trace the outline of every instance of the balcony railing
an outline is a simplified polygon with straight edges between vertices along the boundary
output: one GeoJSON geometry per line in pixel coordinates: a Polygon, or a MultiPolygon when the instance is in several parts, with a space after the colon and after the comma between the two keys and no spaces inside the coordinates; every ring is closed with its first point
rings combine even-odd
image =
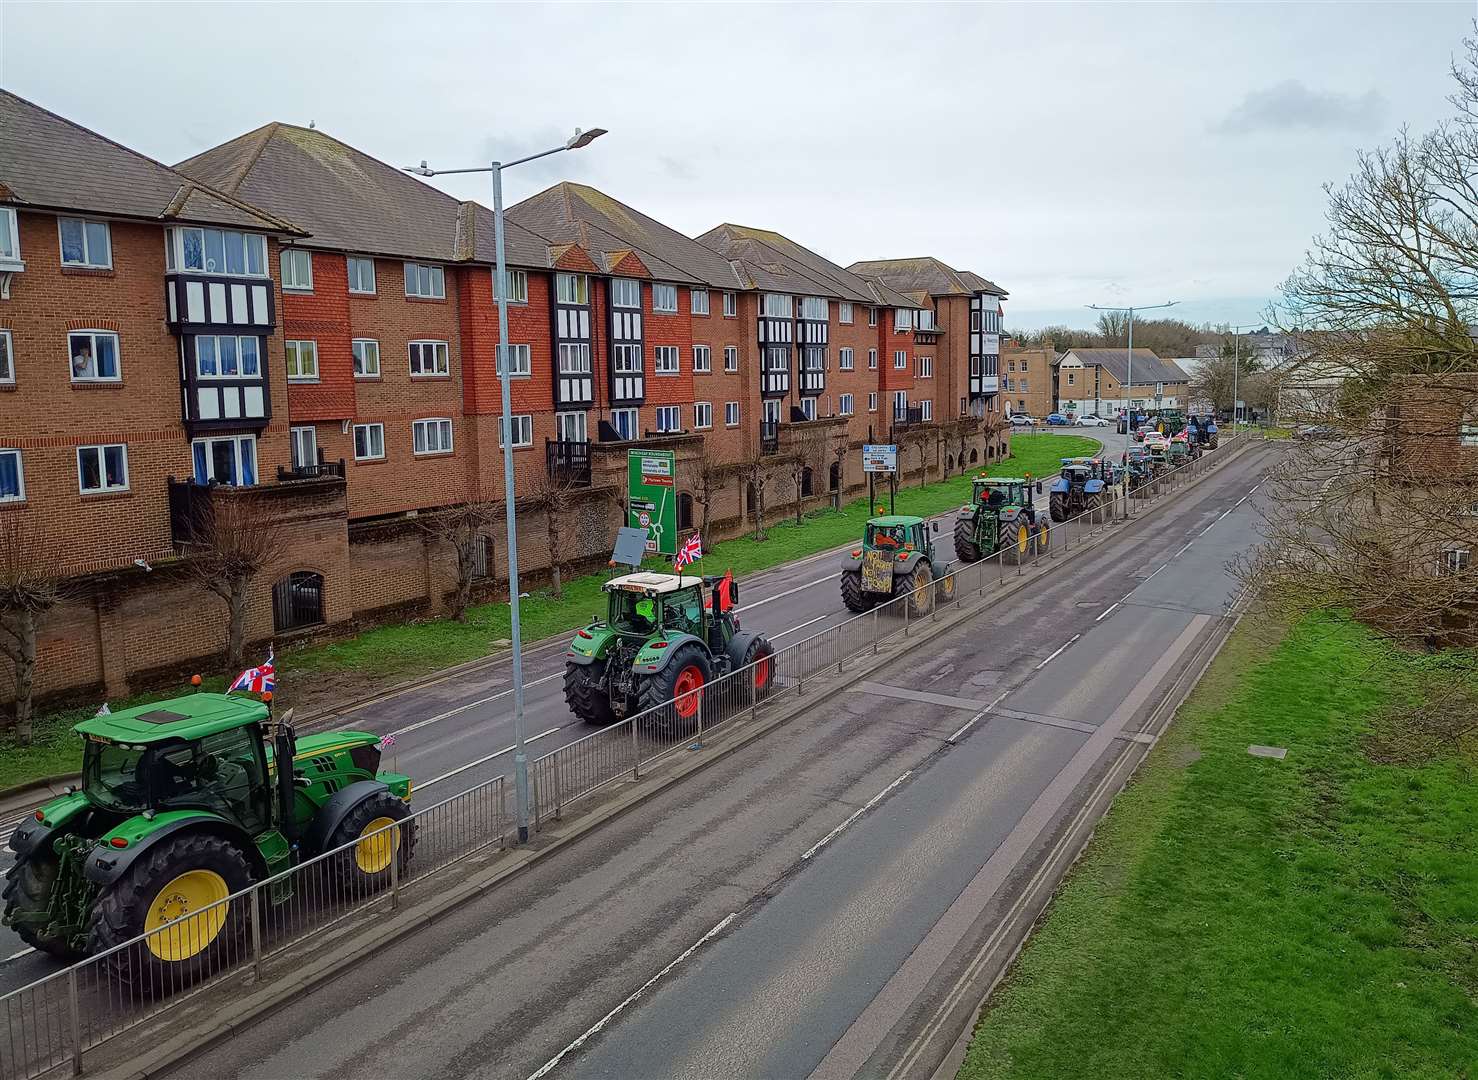
{"type": "Polygon", "coordinates": [[[584,486],[591,485],[591,466],[590,445],[588,441],[557,440],[546,439],[546,466],[551,480],[584,486]]]}
{"type": "Polygon", "coordinates": [[[194,542],[201,533],[211,506],[211,487],[188,481],[178,481],[171,476],[167,482],[168,502],[172,540],[173,544],[178,547],[194,542]]]}
{"type": "Polygon", "coordinates": [[[342,479],[346,478],[346,461],[342,459],[326,462],[321,459],[316,464],[294,464],[291,468],[278,465],[277,470],[278,483],[335,478],[342,479]]]}
{"type": "Polygon", "coordinates": [[[901,409],[894,408],[893,417],[893,428],[899,428],[921,425],[928,422],[922,407],[909,407],[901,409]]]}
{"type": "Polygon", "coordinates": [[[762,454],[772,455],[779,453],[779,422],[761,422],[760,427],[760,445],[762,454]]]}

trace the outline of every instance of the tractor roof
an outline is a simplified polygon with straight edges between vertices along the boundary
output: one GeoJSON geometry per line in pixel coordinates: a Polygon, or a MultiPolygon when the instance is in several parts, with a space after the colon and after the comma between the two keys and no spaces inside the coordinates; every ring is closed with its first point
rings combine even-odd
{"type": "Polygon", "coordinates": [[[1062,465],[1073,465],[1082,464],[1084,465],[1095,464],[1101,461],[1101,458],[1090,456],[1080,456],[1078,457],[1066,457],[1061,459],[1062,465]]]}
{"type": "Polygon", "coordinates": [[[641,571],[613,578],[604,584],[603,589],[639,592],[646,594],[663,594],[675,592],[682,588],[702,585],[702,579],[698,577],[691,577],[647,571],[641,571]]]}
{"type": "Polygon", "coordinates": [[[992,485],[1026,484],[1030,482],[1024,478],[996,477],[985,477],[984,476],[976,478],[980,482],[992,485]]]}
{"type": "Polygon", "coordinates": [[[147,743],[173,739],[192,740],[260,721],[268,716],[266,705],[252,697],[199,692],[88,718],[73,728],[78,733],[124,743],[147,743]]]}
{"type": "Polygon", "coordinates": [[[869,519],[868,525],[875,527],[896,527],[900,526],[907,527],[922,523],[924,519],[918,516],[902,515],[886,515],[869,519]]]}

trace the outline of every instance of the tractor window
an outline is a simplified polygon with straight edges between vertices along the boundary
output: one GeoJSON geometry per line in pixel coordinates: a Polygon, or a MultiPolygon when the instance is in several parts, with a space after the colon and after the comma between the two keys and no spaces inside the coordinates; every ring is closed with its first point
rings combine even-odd
{"type": "Polygon", "coordinates": [[[663,624],[665,629],[702,636],[702,607],[701,590],[693,587],[670,595],[664,599],[663,624]]]}
{"type": "Polygon", "coordinates": [[[907,529],[902,526],[869,526],[867,542],[869,547],[879,547],[891,549],[901,548],[907,541],[907,529]]]}
{"type": "Polygon", "coordinates": [[[647,636],[657,630],[657,601],[639,593],[624,591],[611,591],[610,626],[619,631],[647,636]]]}
{"type": "Polygon", "coordinates": [[[200,741],[155,750],[152,771],[156,805],[162,808],[199,808],[209,810],[236,822],[252,833],[267,825],[265,771],[254,740],[246,727],[212,735],[200,741]]]}
{"type": "Polygon", "coordinates": [[[84,746],[83,788],[88,796],[103,807],[123,812],[138,812],[150,808],[146,771],[139,768],[148,752],[88,741],[84,746]]]}

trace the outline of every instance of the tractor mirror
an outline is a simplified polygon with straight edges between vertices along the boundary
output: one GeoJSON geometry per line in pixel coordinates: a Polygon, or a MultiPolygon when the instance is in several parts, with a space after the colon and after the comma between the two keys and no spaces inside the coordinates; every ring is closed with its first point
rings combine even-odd
{"type": "Polygon", "coordinates": [[[1035,490],[1037,494],[1043,494],[1043,486],[1042,482],[1038,481],[1035,486],[1035,490]]]}
{"type": "Polygon", "coordinates": [[[936,534],[940,532],[940,526],[938,521],[933,521],[931,524],[931,531],[936,534]]]}
{"type": "Polygon", "coordinates": [[[284,726],[291,727],[295,710],[289,707],[281,716],[279,722],[284,726]]]}

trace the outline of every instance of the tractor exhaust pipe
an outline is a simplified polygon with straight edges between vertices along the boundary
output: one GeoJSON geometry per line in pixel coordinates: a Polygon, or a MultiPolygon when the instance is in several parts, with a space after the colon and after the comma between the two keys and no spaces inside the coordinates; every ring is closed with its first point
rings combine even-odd
{"type": "Polygon", "coordinates": [[[293,762],[296,747],[295,732],[292,725],[293,709],[288,709],[280,719],[274,718],[274,758],[277,768],[278,823],[281,831],[296,850],[299,834],[293,811],[295,803],[295,792],[293,762]]]}

